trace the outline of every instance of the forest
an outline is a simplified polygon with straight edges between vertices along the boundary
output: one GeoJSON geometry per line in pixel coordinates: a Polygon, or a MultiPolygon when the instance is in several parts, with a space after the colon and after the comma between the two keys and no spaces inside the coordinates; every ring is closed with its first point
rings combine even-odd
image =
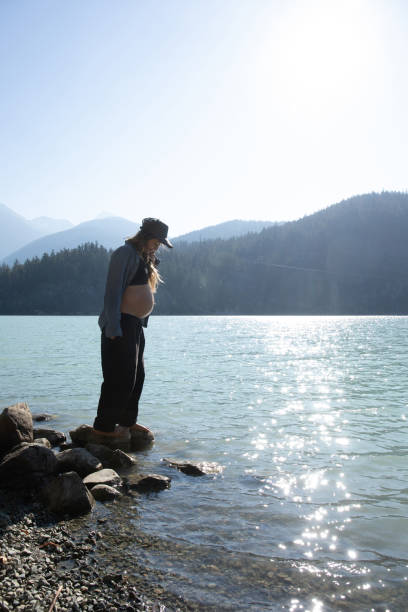
{"type": "MultiPolygon", "coordinates": [[[[157,293],[155,314],[170,315],[303,315],[408,314],[408,282],[406,268],[408,257],[408,193],[385,192],[354,197],[296,221],[270,227],[260,232],[225,240],[221,239],[190,243],[179,242],[173,250],[161,249],[160,254],[160,272],[164,280],[157,293]]],[[[110,251],[95,243],[88,243],[73,249],[67,249],[10,266],[0,266],[0,314],[95,315],[101,310],[110,251]]]]}

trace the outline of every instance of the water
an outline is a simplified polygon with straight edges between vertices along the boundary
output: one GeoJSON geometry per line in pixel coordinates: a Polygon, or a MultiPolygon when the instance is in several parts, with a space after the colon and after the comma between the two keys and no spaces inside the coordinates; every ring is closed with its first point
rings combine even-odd
{"type": "MultiPolygon", "coordinates": [[[[106,526],[107,564],[127,571],[131,577],[143,565],[151,580],[207,610],[407,610],[408,589],[408,454],[407,345],[408,317],[152,317],[146,335],[146,383],[139,420],[156,431],[156,445],[138,456],[140,471],[153,471],[172,476],[171,490],[122,502],[96,511],[115,514],[106,526]],[[162,457],[214,460],[224,466],[221,476],[192,478],[165,466],[162,457]]],[[[32,410],[58,414],[54,427],[66,431],[76,425],[93,422],[100,384],[99,335],[95,317],[1,317],[0,390],[1,406],[27,400],[32,410]]]]}

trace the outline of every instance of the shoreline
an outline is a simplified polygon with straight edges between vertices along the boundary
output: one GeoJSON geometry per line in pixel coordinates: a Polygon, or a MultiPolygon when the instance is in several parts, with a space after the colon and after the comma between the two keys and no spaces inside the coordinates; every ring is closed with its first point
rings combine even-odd
{"type": "Polygon", "coordinates": [[[110,517],[97,517],[97,511],[79,522],[75,519],[58,520],[30,496],[22,496],[0,489],[0,609],[4,612],[17,610],[35,612],[52,611],[109,611],[181,612],[198,608],[150,583],[146,577],[110,571],[96,557],[103,557],[104,524],[110,517]]]}

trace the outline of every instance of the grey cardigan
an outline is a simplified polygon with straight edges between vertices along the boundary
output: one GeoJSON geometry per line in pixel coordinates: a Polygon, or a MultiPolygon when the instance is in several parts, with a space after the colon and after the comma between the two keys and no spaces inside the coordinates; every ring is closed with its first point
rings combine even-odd
{"type": "MultiPolygon", "coordinates": [[[[122,336],[122,331],[120,323],[121,313],[120,309],[123,295],[126,288],[135,274],[142,260],[134,247],[127,240],[124,245],[115,250],[112,254],[108,270],[104,300],[104,308],[98,319],[98,323],[101,329],[107,337],[122,336]]],[[[143,326],[147,327],[147,317],[141,320],[143,326]]]]}

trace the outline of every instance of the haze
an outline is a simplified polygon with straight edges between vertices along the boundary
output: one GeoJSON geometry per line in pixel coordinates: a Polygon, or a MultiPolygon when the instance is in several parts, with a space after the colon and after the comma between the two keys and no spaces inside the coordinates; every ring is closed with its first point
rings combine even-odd
{"type": "Polygon", "coordinates": [[[45,0],[0,3],[0,77],[3,91],[0,97],[0,201],[27,218],[43,215],[66,218],[76,223],[95,217],[102,209],[134,221],[146,215],[162,217],[170,226],[172,236],[231,219],[289,220],[303,216],[358,193],[387,190],[407,190],[404,143],[407,139],[407,5],[397,0],[202,0],[140,1],[72,0],[68,3],[45,0]]]}

